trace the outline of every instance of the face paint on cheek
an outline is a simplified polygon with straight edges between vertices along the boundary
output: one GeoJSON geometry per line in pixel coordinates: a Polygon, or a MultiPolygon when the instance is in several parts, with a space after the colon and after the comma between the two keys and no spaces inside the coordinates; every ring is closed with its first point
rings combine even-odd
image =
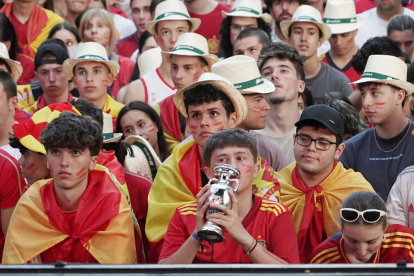
{"type": "Polygon", "coordinates": [[[148,131],[148,132],[152,132],[155,131],[155,126],[152,124],[151,124],[146,127],[148,131]]]}
{"type": "Polygon", "coordinates": [[[385,107],[386,102],[381,102],[383,103],[375,103],[376,108],[379,108],[380,109],[385,107]]]}
{"type": "Polygon", "coordinates": [[[252,167],[246,164],[242,164],[243,168],[245,169],[245,173],[250,173],[252,171],[252,167]]]}
{"type": "Polygon", "coordinates": [[[77,174],[76,172],[76,176],[79,178],[77,179],[82,179],[86,174],[86,167],[83,167],[77,174]]]}
{"type": "Polygon", "coordinates": [[[224,129],[224,125],[223,125],[222,121],[218,122],[213,124],[215,130],[218,131],[224,129]]]}
{"type": "Polygon", "coordinates": [[[261,109],[261,107],[257,106],[253,106],[252,108],[252,112],[259,113],[260,113],[261,109]]]}
{"type": "Polygon", "coordinates": [[[35,163],[33,163],[27,167],[26,172],[32,175],[33,174],[38,170],[38,168],[35,163]]]}
{"type": "Polygon", "coordinates": [[[199,74],[197,73],[196,72],[193,76],[193,82],[194,82],[198,81],[199,77],[199,74]]]}
{"type": "Polygon", "coordinates": [[[190,126],[191,132],[194,136],[197,132],[197,128],[199,127],[195,126],[190,126]]]}
{"type": "Polygon", "coordinates": [[[110,86],[108,84],[108,80],[103,80],[102,83],[103,85],[108,86],[110,86]]]}

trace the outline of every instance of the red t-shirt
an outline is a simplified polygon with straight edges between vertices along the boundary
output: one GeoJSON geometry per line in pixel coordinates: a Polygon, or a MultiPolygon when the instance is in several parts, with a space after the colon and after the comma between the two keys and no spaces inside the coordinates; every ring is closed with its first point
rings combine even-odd
{"type": "Polygon", "coordinates": [[[23,24],[15,17],[13,13],[11,13],[11,17],[10,20],[13,25],[15,29],[18,40],[19,41],[21,45],[25,45],[28,43],[27,38],[28,24],[29,20],[23,24]]]}
{"type": "Polygon", "coordinates": [[[19,85],[25,85],[29,84],[30,80],[32,80],[34,76],[35,69],[34,60],[29,57],[25,55],[21,54],[17,54],[16,58],[17,59],[15,60],[20,62],[22,67],[23,67],[23,71],[21,76],[17,83],[19,85]]]}
{"type": "Polygon", "coordinates": [[[123,16],[124,18],[128,18],[125,12],[124,11],[113,6],[110,6],[109,8],[109,12],[113,14],[117,14],[123,16]]]}
{"type": "Polygon", "coordinates": [[[130,79],[132,74],[134,70],[135,63],[129,58],[120,55],[118,61],[120,68],[119,74],[115,77],[114,83],[110,89],[113,96],[116,99],[117,94],[120,89],[124,86],[130,83],[130,79]]]}
{"type": "MultiPolygon", "coordinates": [[[[373,263],[395,263],[400,260],[404,260],[408,263],[413,263],[414,253],[414,231],[406,226],[395,224],[391,224],[385,232],[386,240],[382,242],[380,251],[376,251],[373,263]]],[[[345,253],[342,235],[342,231],[338,233],[322,242],[311,254],[308,259],[308,263],[350,263],[350,262],[345,253]]]]}
{"type": "MultiPolygon", "coordinates": [[[[60,252],[65,243],[69,238],[69,237],[64,240],[41,253],[42,261],[44,263],[55,263],[60,260],[65,262],[72,263],[99,263],[83,246],[79,239],[75,240],[70,246],[72,246],[72,250],[70,254],[63,258],[57,258],[60,252]]],[[[72,232],[73,230],[73,225],[75,220],[76,212],[77,211],[66,213],[64,213],[69,223],[69,226],[72,232]]]]}
{"type": "MultiPolygon", "coordinates": [[[[7,209],[15,206],[20,198],[21,191],[25,185],[25,181],[22,175],[20,166],[17,163],[16,159],[14,158],[4,150],[0,149],[0,209],[7,209]]],[[[0,220],[0,248],[1,252],[0,259],[2,258],[5,240],[5,236],[1,230],[1,217],[0,220]]]]}
{"type": "Polygon", "coordinates": [[[130,58],[135,51],[139,48],[139,41],[137,32],[135,32],[135,33],[120,40],[118,42],[116,46],[116,52],[121,56],[127,57],[130,58]]]}
{"type": "MultiPolygon", "coordinates": [[[[341,69],[337,67],[330,56],[329,52],[330,51],[326,52],[324,57],[321,61],[340,71],[346,76],[347,76],[351,83],[352,82],[359,80],[361,77],[361,75],[356,72],[352,65],[352,60],[343,68],[341,69]]],[[[356,88],[354,85],[353,87],[354,91],[356,88]]]]}
{"type": "MultiPolygon", "coordinates": [[[[299,263],[299,257],[296,234],[292,215],[288,209],[283,204],[263,199],[254,195],[254,203],[250,211],[242,222],[243,227],[265,248],[270,252],[289,263],[299,263]]],[[[191,235],[195,229],[196,219],[196,203],[194,203],[177,208],[171,220],[166,234],[164,244],[159,259],[167,258],[177,251],[191,235]]],[[[223,242],[211,244],[205,241],[201,242],[204,250],[199,249],[192,263],[251,263],[249,256],[245,253],[243,247],[232,239],[227,230],[223,226],[222,230],[225,238],[223,242]]]]}
{"type": "Polygon", "coordinates": [[[216,8],[211,12],[207,14],[197,14],[189,12],[190,18],[199,18],[201,21],[201,26],[194,32],[203,36],[207,39],[209,47],[209,52],[212,54],[218,54],[219,48],[219,44],[220,36],[219,32],[221,24],[223,17],[220,11],[231,12],[230,8],[221,3],[218,3],[216,8]]]}
{"type": "Polygon", "coordinates": [[[24,124],[30,119],[30,115],[24,111],[18,108],[15,108],[15,112],[14,117],[15,121],[19,123],[20,124],[24,124]]]}

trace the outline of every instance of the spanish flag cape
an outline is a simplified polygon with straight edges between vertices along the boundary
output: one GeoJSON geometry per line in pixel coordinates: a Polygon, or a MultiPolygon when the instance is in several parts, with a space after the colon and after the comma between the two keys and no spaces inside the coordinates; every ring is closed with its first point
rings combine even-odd
{"type": "Polygon", "coordinates": [[[125,105],[116,101],[112,97],[107,94],[106,97],[106,101],[104,106],[102,110],[104,112],[111,115],[112,116],[113,126],[113,131],[115,134],[116,130],[116,124],[119,113],[125,105]]]}
{"type": "Polygon", "coordinates": [[[340,208],[344,199],[352,193],[358,191],[367,191],[376,192],[360,173],[345,169],[341,162],[336,162],[332,171],[321,183],[313,187],[307,187],[300,176],[297,164],[298,163],[294,162],[276,174],[280,183],[281,191],[281,202],[288,207],[293,216],[297,235],[301,263],[306,262],[307,258],[312,252],[324,239],[333,235],[340,230],[339,218],[340,208]]]}
{"type": "MultiPolygon", "coordinates": [[[[145,230],[150,246],[150,262],[157,262],[162,245],[164,236],[167,230],[170,221],[176,209],[181,206],[192,203],[196,200],[196,195],[202,187],[198,146],[193,140],[175,147],[172,155],[164,161],[162,165],[158,170],[157,175],[150,190],[148,198],[148,211],[145,230]]],[[[278,181],[274,178],[275,172],[267,162],[263,159],[257,159],[260,164],[260,170],[257,177],[252,182],[252,187],[255,194],[266,199],[271,199],[278,201],[280,194],[280,187],[278,181]]]]}
{"type": "Polygon", "coordinates": [[[170,151],[173,151],[174,147],[176,147],[182,140],[181,133],[181,129],[179,117],[179,112],[175,105],[173,101],[173,94],[159,103],[156,104],[153,108],[157,113],[160,117],[161,122],[163,127],[163,130],[166,141],[169,146],[170,151]]]}
{"type": "Polygon", "coordinates": [[[18,108],[23,110],[28,108],[35,103],[35,99],[30,85],[17,85],[17,96],[18,100],[17,107],[18,108]]]}
{"type": "MultiPolygon", "coordinates": [[[[25,45],[21,45],[19,40],[19,45],[23,50],[22,54],[34,59],[38,48],[42,42],[46,40],[48,36],[50,31],[55,25],[59,23],[64,22],[64,19],[59,16],[51,11],[45,9],[38,5],[36,5],[27,23],[28,25],[27,40],[28,44],[25,45]]],[[[6,15],[10,20],[12,11],[13,4],[11,3],[5,5],[0,11],[6,15]]]]}
{"type": "Polygon", "coordinates": [[[54,183],[53,179],[38,181],[32,185],[20,199],[11,218],[4,249],[3,262],[7,264],[22,264],[27,262],[32,258],[66,239],[59,257],[63,257],[72,253],[74,240],[79,239],[87,251],[97,260],[101,263],[137,263],[136,255],[133,225],[130,213],[130,207],[119,190],[113,183],[107,173],[103,171],[94,170],[89,172],[87,188],[83,194],[77,210],[72,232],[66,217],[61,208],[57,206],[54,190],[54,183]]]}

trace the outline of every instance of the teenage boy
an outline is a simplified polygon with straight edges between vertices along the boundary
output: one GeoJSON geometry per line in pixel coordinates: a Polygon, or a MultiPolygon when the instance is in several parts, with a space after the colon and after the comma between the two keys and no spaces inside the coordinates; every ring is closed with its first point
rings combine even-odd
{"type": "Polygon", "coordinates": [[[333,235],[340,230],[339,217],[339,210],[344,199],[353,192],[362,190],[373,191],[371,186],[360,173],[345,169],[343,165],[337,160],[345,148],[343,143],[344,127],[340,113],[334,109],[325,105],[315,105],[307,108],[302,112],[300,119],[295,125],[297,127],[293,145],[296,162],[291,164],[277,174],[281,187],[281,202],[285,204],[293,214],[298,241],[301,263],[304,263],[311,252],[325,239],[333,235]]]}
{"type": "Polygon", "coordinates": [[[164,264],[185,263],[270,263],[278,264],[299,263],[299,258],[296,237],[292,216],[288,209],[283,204],[263,199],[255,194],[252,198],[251,188],[253,179],[257,176],[259,169],[257,162],[257,154],[256,141],[246,132],[240,129],[228,129],[217,132],[210,137],[203,148],[203,158],[206,166],[204,170],[208,178],[215,178],[214,167],[218,164],[228,164],[238,169],[240,173],[239,186],[236,194],[228,192],[232,203],[231,209],[219,204],[205,203],[210,194],[209,185],[204,186],[196,196],[196,202],[177,208],[169,224],[159,262],[164,264]],[[223,228],[224,242],[213,244],[201,240],[197,234],[201,228],[208,221],[219,225],[223,228]],[[225,214],[218,213],[206,215],[207,208],[217,208],[225,214]],[[228,254],[228,248],[232,248],[232,254],[228,254]]]}
{"type": "Polygon", "coordinates": [[[63,64],[66,59],[69,59],[69,55],[67,51],[58,44],[50,43],[43,44],[39,47],[35,57],[35,74],[43,92],[34,104],[29,107],[25,111],[32,114],[50,104],[71,101],[73,97],[69,92],[68,85],[69,78],[63,69],[63,64]]]}
{"type": "Polygon", "coordinates": [[[246,118],[238,127],[247,131],[255,139],[257,146],[258,156],[269,162],[275,171],[280,171],[288,164],[280,147],[271,138],[252,130],[260,130],[265,127],[269,105],[266,100],[266,96],[274,91],[275,87],[270,81],[263,79],[257,67],[256,60],[250,57],[244,56],[233,56],[217,63],[212,66],[212,72],[228,79],[243,96],[247,103],[248,111],[246,118]]]}
{"type": "Polygon", "coordinates": [[[358,53],[358,48],[355,43],[355,38],[358,32],[358,30],[365,22],[363,18],[356,14],[355,9],[355,5],[353,0],[346,0],[342,1],[328,0],[326,6],[324,17],[324,21],[330,28],[332,32],[332,35],[329,39],[329,41],[331,48],[325,55],[321,61],[340,71],[352,82],[360,79],[360,75],[355,70],[352,66],[352,59],[358,53]]]}
{"type": "Polygon", "coordinates": [[[261,50],[270,43],[269,37],[262,29],[256,28],[248,28],[240,32],[235,39],[233,46],[233,55],[244,55],[249,56],[253,58],[257,61],[259,57],[261,50]]]}
{"type": "MultiPolygon", "coordinates": [[[[163,60],[171,64],[170,76],[176,88],[179,90],[197,81],[202,73],[210,72],[211,66],[219,60],[215,54],[209,54],[207,40],[201,35],[193,33],[185,33],[179,37],[172,51],[162,52],[163,60]]],[[[186,128],[185,119],[175,106],[173,99],[174,95],[171,95],[153,107],[160,116],[165,137],[171,151],[177,145],[186,137],[186,128]]]]}
{"type": "Polygon", "coordinates": [[[37,182],[23,195],[15,209],[10,224],[10,230],[7,235],[3,257],[3,263],[54,263],[58,261],[82,263],[136,263],[136,255],[133,224],[128,203],[106,172],[94,170],[102,143],[102,132],[100,126],[89,117],[70,113],[63,113],[47,125],[40,135],[40,142],[45,146],[48,166],[51,173],[52,179],[37,182]]]}
{"type": "MultiPolygon", "coordinates": [[[[201,22],[200,19],[190,17],[186,8],[182,1],[174,0],[170,0],[159,3],[155,11],[154,20],[150,21],[145,24],[147,31],[153,34],[155,40],[160,47],[162,51],[171,52],[180,35],[189,32],[194,32],[199,26],[201,22]]],[[[138,80],[131,82],[127,87],[124,102],[127,104],[132,101],[142,101],[152,106],[176,92],[173,82],[170,76],[170,69],[171,65],[167,61],[163,60],[160,66],[156,69],[151,71],[143,76],[138,80]]]]}
{"type": "MultiPolygon", "coordinates": [[[[193,136],[193,140],[186,141],[175,147],[172,155],[159,168],[148,197],[148,211],[146,227],[146,234],[151,246],[150,257],[151,262],[158,262],[158,257],[169,222],[176,208],[194,201],[201,187],[205,186],[209,180],[202,169],[205,165],[202,155],[202,150],[208,138],[220,129],[234,128],[244,120],[247,114],[247,106],[245,100],[230,81],[220,76],[212,73],[203,73],[197,82],[179,91],[174,97],[174,102],[178,109],[185,117],[193,136]]],[[[258,159],[260,170],[257,177],[253,181],[253,192],[258,195],[271,200],[278,201],[279,189],[277,180],[273,178],[274,170],[262,159],[258,159]]]]}
{"type": "Polygon", "coordinates": [[[347,77],[337,70],[318,60],[317,49],[323,42],[328,40],[331,36],[331,29],[327,24],[323,23],[320,12],[312,6],[302,5],[295,12],[291,21],[285,21],[281,23],[281,29],[283,34],[289,39],[289,43],[297,50],[299,54],[304,60],[304,68],[306,76],[305,82],[307,87],[311,92],[313,97],[317,99],[330,92],[335,91],[348,96],[353,92],[352,87],[348,85],[349,81],[347,77]]]}
{"type": "Polygon", "coordinates": [[[406,168],[414,164],[414,156],[410,153],[414,147],[414,141],[409,134],[414,130],[414,124],[405,117],[404,107],[407,98],[414,90],[414,85],[406,81],[407,75],[407,66],[402,60],[396,57],[385,55],[371,55],[360,80],[353,83],[357,85],[362,97],[362,105],[369,123],[376,126],[356,136],[347,141],[345,150],[340,160],[346,168],[351,168],[361,173],[370,182],[377,193],[386,201],[390,191],[399,174],[406,168]]]}
{"type": "Polygon", "coordinates": [[[89,101],[102,110],[102,111],[111,115],[113,119],[113,125],[116,126],[116,122],[119,112],[124,106],[107,94],[107,88],[111,86],[116,76],[119,72],[120,67],[118,63],[113,61],[109,61],[107,55],[105,48],[101,44],[94,42],[87,42],[79,45],[77,49],[76,57],[68,59],[63,63],[63,68],[68,76],[72,79],[74,86],[78,89],[80,97],[89,101]]]}
{"type": "Polygon", "coordinates": [[[282,149],[288,164],[295,162],[292,144],[293,140],[292,138],[295,132],[295,128],[294,124],[299,120],[300,114],[298,108],[298,93],[303,92],[305,87],[304,78],[303,62],[297,51],[291,46],[285,43],[272,43],[263,49],[258,62],[259,69],[263,78],[268,80],[273,83],[276,88],[271,94],[267,95],[267,101],[270,106],[268,112],[265,126],[262,130],[258,130],[259,133],[267,136],[277,143],[282,149]]]}

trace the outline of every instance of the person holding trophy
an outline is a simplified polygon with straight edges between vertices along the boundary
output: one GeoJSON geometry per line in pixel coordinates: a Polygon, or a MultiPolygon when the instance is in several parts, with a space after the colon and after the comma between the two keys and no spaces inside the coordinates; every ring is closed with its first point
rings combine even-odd
{"type": "Polygon", "coordinates": [[[283,204],[267,200],[252,194],[252,180],[257,176],[259,169],[257,162],[257,149],[255,140],[246,131],[239,129],[227,129],[218,131],[209,138],[203,148],[203,158],[206,166],[204,171],[210,180],[208,185],[204,186],[197,195],[195,202],[177,208],[171,220],[166,234],[163,248],[160,255],[159,263],[299,263],[299,256],[292,214],[283,204]]]}

